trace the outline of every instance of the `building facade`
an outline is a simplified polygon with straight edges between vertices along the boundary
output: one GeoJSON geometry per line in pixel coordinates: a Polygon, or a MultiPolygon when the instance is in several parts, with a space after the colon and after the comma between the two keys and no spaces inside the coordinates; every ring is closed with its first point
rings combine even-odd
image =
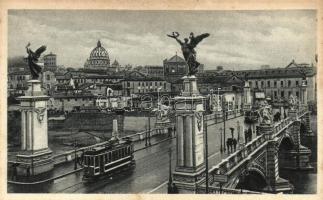
{"type": "Polygon", "coordinates": [[[57,55],[52,53],[51,51],[51,53],[46,55],[43,58],[44,64],[44,68],[43,72],[45,70],[46,72],[46,70],[54,72],[56,72],[57,68],[57,55]]]}
{"type": "Polygon", "coordinates": [[[164,67],[162,66],[156,66],[148,65],[144,67],[145,71],[145,74],[148,76],[153,77],[157,77],[164,78],[164,67]]]}
{"type": "Polygon", "coordinates": [[[171,92],[171,84],[165,80],[161,78],[157,77],[149,77],[141,73],[137,72],[132,72],[126,77],[122,81],[122,87],[124,91],[125,92],[123,92],[125,96],[130,96],[134,94],[143,94],[161,92],[165,93],[166,92],[171,92]]]}

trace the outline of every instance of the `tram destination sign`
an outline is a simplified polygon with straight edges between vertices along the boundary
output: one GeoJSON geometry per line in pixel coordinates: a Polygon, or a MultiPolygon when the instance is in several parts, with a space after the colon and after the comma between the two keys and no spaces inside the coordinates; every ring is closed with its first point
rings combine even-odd
{"type": "Polygon", "coordinates": [[[227,175],[219,174],[215,174],[214,176],[214,180],[215,182],[226,183],[228,182],[228,176],[227,175]]]}

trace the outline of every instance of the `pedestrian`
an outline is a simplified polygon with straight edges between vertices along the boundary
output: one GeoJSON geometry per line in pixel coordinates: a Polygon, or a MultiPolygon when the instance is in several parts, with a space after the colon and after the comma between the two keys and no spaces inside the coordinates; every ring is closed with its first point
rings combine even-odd
{"type": "Polygon", "coordinates": [[[27,167],[27,173],[26,171],[27,177],[30,177],[30,166],[27,167]]]}
{"type": "Polygon", "coordinates": [[[230,153],[230,142],[228,138],[226,142],[228,153],[230,153]]]}
{"type": "Polygon", "coordinates": [[[233,140],[234,152],[236,151],[237,141],[235,138],[233,140]]]}
{"type": "Polygon", "coordinates": [[[12,175],[13,180],[16,180],[17,176],[17,168],[19,164],[15,163],[13,165],[13,177],[12,175]]]}

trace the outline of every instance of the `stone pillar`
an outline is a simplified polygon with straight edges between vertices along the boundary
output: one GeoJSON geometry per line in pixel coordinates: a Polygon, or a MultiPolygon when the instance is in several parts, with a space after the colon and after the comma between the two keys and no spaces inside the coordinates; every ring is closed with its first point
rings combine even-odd
{"type": "Polygon", "coordinates": [[[26,119],[27,119],[26,115],[26,111],[22,110],[21,111],[21,149],[22,151],[26,150],[27,146],[26,147],[27,143],[27,138],[26,133],[27,135],[26,124],[26,119]]]}
{"type": "Polygon", "coordinates": [[[251,92],[250,87],[248,81],[245,81],[244,92],[244,100],[243,102],[244,106],[243,110],[244,108],[244,111],[248,111],[251,110],[251,92]]]}
{"type": "Polygon", "coordinates": [[[48,142],[47,109],[47,102],[49,97],[43,94],[41,90],[41,82],[37,80],[29,80],[28,83],[28,89],[25,96],[21,96],[16,99],[20,101],[20,108],[22,117],[21,128],[21,136],[22,140],[21,145],[21,151],[17,155],[17,163],[19,164],[17,168],[17,176],[31,176],[41,174],[52,170],[54,163],[52,157],[52,151],[48,147],[48,142]]]}
{"type": "Polygon", "coordinates": [[[277,193],[281,192],[288,193],[292,192],[293,188],[289,181],[279,177],[278,153],[278,150],[277,141],[275,140],[274,133],[273,125],[263,124],[259,124],[261,125],[257,127],[258,134],[265,134],[265,137],[268,143],[267,144],[267,157],[266,155],[267,165],[266,175],[267,179],[267,186],[265,189],[266,192],[270,192],[277,193]]]}
{"type": "Polygon", "coordinates": [[[173,176],[174,183],[179,190],[180,193],[195,193],[197,185],[201,182],[205,172],[204,159],[204,148],[203,125],[203,117],[204,107],[203,105],[204,97],[200,96],[196,87],[196,78],[193,76],[189,77],[184,77],[184,89],[182,96],[178,96],[174,98],[175,103],[176,117],[177,146],[177,164],[173,176]]]}

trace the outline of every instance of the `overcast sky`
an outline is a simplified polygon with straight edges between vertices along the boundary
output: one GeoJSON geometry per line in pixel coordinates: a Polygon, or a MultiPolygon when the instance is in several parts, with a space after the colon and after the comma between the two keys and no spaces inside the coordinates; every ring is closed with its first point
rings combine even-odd
{"type": "Polygon", "coordinates": [[[313,62],[316,51],[316,12],[310,10],[286,11],[113,11],[109,10],[91,11],[57,11],[10,10],[9,15],[9,28],[8,33],[9,41],[8,52],[10,57],[25,55],[25,45],[31,41],[31,48],[35,49],[44,43],[47,47],[46,53],[52,52],[58,54],[58,64],[68,67],[83,67],[84,63],[92,50],[96,45],[98,39],[100,39],[103,47],[108,51],[111,62],[117,59],[121,65],[129,64],[138,65],[162,65],[164,59],[169,58],[177,52],[181,55],[180,46],[172,39],[165,35],[176,30],[181,34],[180,39],[187,37],[189,33],[193,31],[196,35],[206,32],[210,33],[210,37],[202,41],[196,49],[198,62],[205,64],[206,68],[213,69],[220,64],[228,69],[250,69],[257,68],[262,65],[269,65],[273,67],[285,67],[293,58],[298,63],[304,62],[309,63],[313,62]]]}

